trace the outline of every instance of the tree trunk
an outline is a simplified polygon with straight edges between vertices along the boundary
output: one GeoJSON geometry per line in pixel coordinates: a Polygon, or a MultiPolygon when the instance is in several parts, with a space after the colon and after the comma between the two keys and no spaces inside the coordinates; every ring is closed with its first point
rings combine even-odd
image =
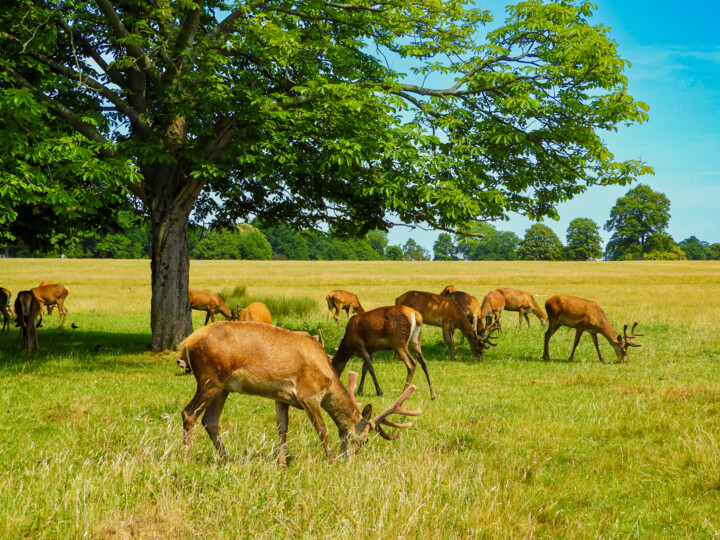
{"type": "Polygon", "coordinates": [[[182,174],[172,170],[164,172],[168,177],[153,183],[160,189],[153,194],[153,200],[149,203],[152,231],[152,258],[151,263],[152,287],[151,310],[152,350],[156,351],[175,348],[178,343],[193,331],[190,305],[188,295],[189,271],[189,253],[187,237],[188,217],[194,201],[180,198],[175,187],[182,183],[182,174]]]}

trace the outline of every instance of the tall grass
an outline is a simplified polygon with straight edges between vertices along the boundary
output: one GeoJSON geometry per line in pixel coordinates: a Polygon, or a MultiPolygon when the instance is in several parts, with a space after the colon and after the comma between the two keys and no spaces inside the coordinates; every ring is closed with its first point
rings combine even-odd
{"type": "Polygon", "coordinates": [[[260,302],[266,305],[274,318],[301,318],[306,317],[311,313],[317,312],[318,302],[312,298],[302,296],[298,297],[294,296],[284,296],[278,297],[272,296],[252,295],[248,293],[246,286],[236,286],[231,288],[224,288],[218,293],[223,298],[227,305],[234,309],[238,306],[242,309],[252,302],[260,302]]]}
{"type": "MultiPolygon", "coordinates": [[[[551,362],[542,362],[543,331],[534,319],[530,329],[517,327],[516,314],[506,313],[499,343],[478,363],[462,344],[456,361],[450,361],[438,328],[423,328],[423,349],[439,399],[432,402],[422,373],[407,406],[424,410],[397,441],[374,437],[353,460],[327,463],[316,433],[302,411],[291,411],[288,444],[291,459],[287,471],[275,467],[277,440],[273,402],[258,397],[230,395],[220,425],[232,462],[222,466],[202,426],[195,433],[190,463],[184,461],[180,412],[196,391],[193,377],[179,377],[174,353],[149,353],[149,268],[147,261],[3,260],[3,285],[15,293],[44,279],[56,279],[68,286],[68,327],[56,328],[53,316],[39,332],[40,352],[16,353],[17,329],[0,336],[0,537],[116,537],[321,537],[397,538],[484,537],[717,537],[720,531],[720,383],[719,377],[720,274],[712,263],[421,263],[191,262],[191,286],[229,293],[245,300],[306,297],[314,302],[312,311],[278,316],[280,323],[291,328],[323,328],[329,352],[339,343],[343,331],[327,320],[323,297],[330,289],[343,288],[357,293],[367,309],[388,304],[409,288],[438,291],[450,283],[479,296],[498,286],[513,286],[541,295],[567,293],[597,300],[616,326],[639,320],[643,346],[630,351],[628,364],[599,363],[590,338],[583,337],[572,364],[567,362],[575,332],[559,330],[550,343],[551,362]],[[227,281],[248,287],[244,296],[227,281]]],[[[389,353],[377,353],[374,366],[387,395],[358,397],[375,408],[387,406],[402,389],[406,367],[389,353]]],[[[611,347],[600,339],[605,358],[615,360],[611,347]]],[[[330,440],[337,446],[337,431],[327,418],[330,440]]],[[[355,358],[347,368],[359,370],[361,362],[355,358]]]]}

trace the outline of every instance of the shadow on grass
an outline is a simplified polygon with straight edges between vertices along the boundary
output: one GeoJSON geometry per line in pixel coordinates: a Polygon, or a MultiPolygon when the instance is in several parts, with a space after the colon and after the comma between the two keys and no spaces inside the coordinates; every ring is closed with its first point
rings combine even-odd
{"type": "Polygon", "coordinates": [[[67,360],[72,362],[71,370],[104,370],[120,366],[130,367],[144,365],[148,359],[141,355],[148,352],[152,336],[148,333],[121,333],[72,330],[66,327],[38,328],[38,338],[40,349],[32,352],[18,351],[17,344],[20,330],[14,329],[9,333],[0,334],[0,371],[7,373],[22,371],[27,372],[52,360],[67,360]]]}

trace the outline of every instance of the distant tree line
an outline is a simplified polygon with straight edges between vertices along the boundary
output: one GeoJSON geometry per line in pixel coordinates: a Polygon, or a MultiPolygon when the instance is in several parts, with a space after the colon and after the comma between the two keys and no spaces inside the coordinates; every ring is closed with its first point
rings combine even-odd
{"type": "MultiPolygon", "coordinates": [[[[692,236],[678,243],[666,231],[670,217],[670,201],[664,194],[656,192],[642,183],[617,200],[604,227],[612,235],[603,252],[598,223],[588,218],[576,218],[569,224],[564,244],[548,226],[538,223],[528,228],[522,239],[513,232],[503,231],[488,223],[477,223],[470,232],[486,235],[482,237],[440,234],[434,244],[432,258],[439,261],[460,260],[497,260],[580,261],[600,259],[613,260],[720,260],[720,243],[710,244],[692,236]]],[[[255,220],[224,228],[210,229],[197,225],[190,228],[188,238],[190,256],[194,259],[299,260],[431,260],[431,254],[411,238],[403,246],[389,245],[387,232],[373,229],[361,238],[345,238],[313,230],[299,231],[284,223],[267,225],[255,220]]],[[[128,210],[120,210],[112,223],[101,230],[88,229],[71,234],[66,230],[59,248],[49,241],[38,247],[21,243],[6,250],[6,254],[21,257],[56,257],[62,255],[72,258],[149,258],[151,251],[151,230],[145,219],[128,210]]]]}

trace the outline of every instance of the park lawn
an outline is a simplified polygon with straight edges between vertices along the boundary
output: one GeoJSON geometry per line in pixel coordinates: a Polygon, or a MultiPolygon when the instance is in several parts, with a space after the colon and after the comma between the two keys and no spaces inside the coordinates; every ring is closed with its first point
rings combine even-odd
{"type": "MultiPolygon", "coordinates": [[[[223,466],[203,429],[196,430],[191,463],[184,463],[180,412],[196,391],[194,377],[178,377],[177,354],[149,352],[150,265],[148,260],[3,260],[1,285],[16,293],[49,278],[69,288],[67,325],[58,329],[54,313],[39,331],[40,352],[16,353],[17,329],[0,336],[0,536],[5,537],[302,537],[598,537],[707,537],[720,535],[720,339],[720,266],[715,262],[534,263],[528,262],[308,262],[192,261],[190,287],[217,291],[245,285],[249,298],[308,297],[317,301],[317,311],[306,317],[280,317],[279,324],[294,329],[322,329],[331,353],[343,334],[326,318],[325,293],[337,287],[357,293],[366,309],[392,304],[397,296],[410,289],[439,291],[449,283],[480,297],[495,287],[516,287],[536,294],[540,305],[553,294],[573,294],[598,301],[617,330],[637,319],[643,347],[629,350],[629,363],[619,365],[610,346],[601,338],[606,364],[600,364],[589,336],[584,336],[573,363],[567,363],[575,331],[559,330],[550,342],[551,362],[542,362],[543,330],[533,317],[531,329],[517,327],[517,314],[505,312],[499,344],[475,362],[463,342],[456,361],[450,361],[438,328],[424,328],[423,347],[438,398],[432,402],[421,369],[413,380],[418,388],[406,405],[424,411],[397,441],[386,441],[375,435],[355,459],[328,464],[313,428],[302,411],[291,411],[288,444],[291,459],[287,470],[277,469],[274,403],[256,397],[231,395],[220,422],[231,463],[223,466]]],[[[375,366],[386,396],[375,398],[371,383],[360,401],[381,409],[401,392],[405,367],[389,353],[378,353],[375,366]]],[[[326,416],[333,444],[337,445],[337,431],[326,416]]],[[[195,328],[203,323],[204,313],[194,314],[195,328]]],[[[355,358],[348,366],[358,372],[362,364],[355,358]]]]}

